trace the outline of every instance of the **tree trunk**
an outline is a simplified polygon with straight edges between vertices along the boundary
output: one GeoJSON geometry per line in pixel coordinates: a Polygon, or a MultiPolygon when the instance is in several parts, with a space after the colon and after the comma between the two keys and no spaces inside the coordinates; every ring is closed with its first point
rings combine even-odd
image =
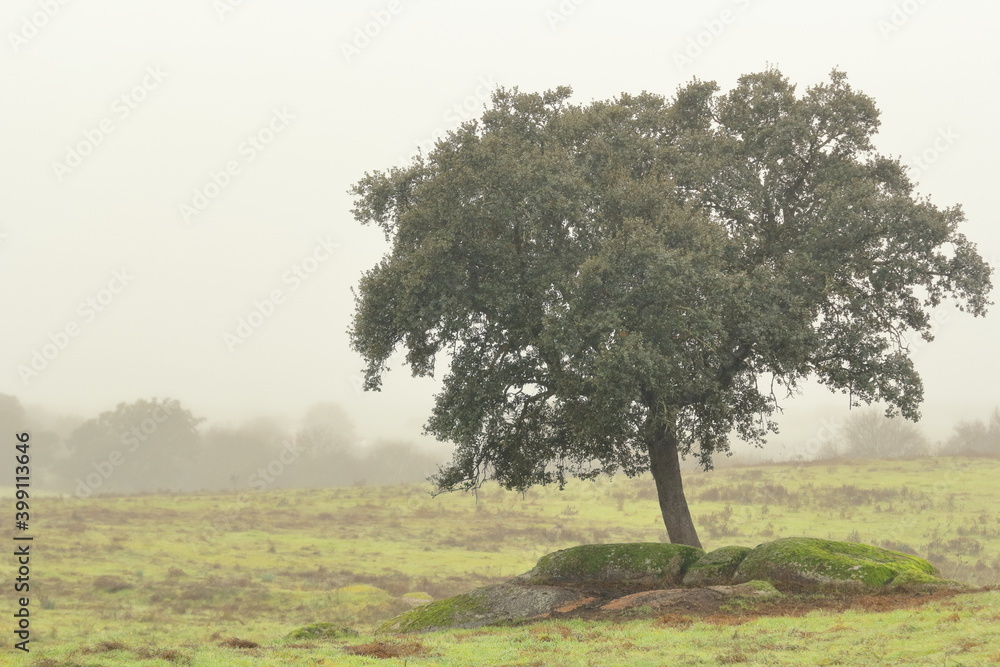
{"type": "Polygon", "coordinates": [[[647,444],[651,470],[656,486],[662,517],[671,543],[688,545],[702,548],[689,511],[682,484],[679,455],[676,436],[671,428],[657,426],[647,444]]]}

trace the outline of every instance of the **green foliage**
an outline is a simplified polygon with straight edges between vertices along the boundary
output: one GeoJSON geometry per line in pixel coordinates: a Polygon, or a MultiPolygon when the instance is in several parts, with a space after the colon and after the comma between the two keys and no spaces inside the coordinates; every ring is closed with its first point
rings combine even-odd
{"type": "Polygon", "coordinates": [[[633,476],[649,468],[648,452],[661,435],[710,468],[714,454],[726,451],[729,432],[759,444],[772,429],[778,391],[792,391],[809,375],[858,402],[883,401],[890,412],[916,419],[923,390],[902,336],[912,330],[930,339],[928,310],[949,296],[977,317],[987,311],[991,270],[958,228],[965,218],[959,206],[942,209],[917,196],[901,162],[875,153],[871,140],[880,122],[874,100],[852,89],[841,71],[801,94],[778,70],[743,76],[731,93],[719,94],[715,83],[693,81],[669,100],[649,92],[576,106],[567,87],[536,95],[501,88],[480,120],[466,123],[409,165],[367,174],[354,187],[356,220],[382,227],[392,251],[360,280],[350,343],[366,360],[365,387],[378,390],[393,351],[402,347],[414,376],[434,374],[439,353],[451,358],[427,430],[457,445],[454,461],[435,478],[441,489],[474,488],[490,478],[511,489],[621,471],[633,476]]]}

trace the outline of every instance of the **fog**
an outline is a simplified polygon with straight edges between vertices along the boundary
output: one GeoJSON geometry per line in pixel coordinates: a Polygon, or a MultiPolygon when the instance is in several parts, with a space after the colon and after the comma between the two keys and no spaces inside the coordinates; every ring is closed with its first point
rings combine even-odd
{"type": "MultiPolygon", "coordinates": [[[[87,471],[70,466],[76,429],[123,404],[172,398],[197,421],[199,463],[182,474],[138,448],[118,466],[135,465],[134,475],[112,476],[98,485],[103,493],[162,488],[253,488],[253,473],[280,455],[284,438],[311,443],[281,485],[376,483],[422,478],[448,450],[421,434],[441,378],[412,378],[399,357],[380,392],[361,392],[361,359],[347,347],[353,285],[388,249],[381,232],[353,222],[348,188],[366,172],[398,165],[464,120],[478,116],[497,84],[532,92],[569,84],[580,102],[645,90],[667,95],[695,76],[731,88],[738,76],[774,65],[801,88],[823,81],[834,66],[845,71],[854,87],[874,97],[883,113],[877,148],[910,164],[921,191],[942,207],[962,203],[968,218],[965,233],[994,266],[1000,256],[1000,233],[993,206],[1000,67],[994,32],[1000,6],[987,1],[794,3],[790,0],[671,3],[568,0],[458,3],[433,0],[341,3],[214,0],[148,2],[7,0],[0,11],[5,37],[0,53],[0,189],[0,301],[6,321],[0,331],[0,393],[14,400],[10,428],[32,428],[36,463],[64,487],[87,471]]],[[[921,430],[930,442],[946,441],[961,420],[987,419],[1000,400],[999,315],[975,319],[945,304],[933,314],[935,342],[914,341],[912,355],[926,387],[921,430]]],[[[780,458],[809,455],[850,417],[848,398],[811,385],[782,403],[781,431],[758,456],[780,458]]]]}
{"type": "Polygon", "coordinates": [[[447,456],[443,448],[431,448],[409,441],[386,439],[362,440],[348,412],[333,403],[314,404],[295,420],[262,415],[239,422],[207,422],[176,400],[155,398],[124,402],[86,419],[33,406],[22,406],[16,397],[0,394],[0,428],[5,432],[29,431],[38,449],[32,470],[34,484],[42,491],[69,494],[82,499],[93,495],[159,492],[236,491],[287,488],[378,485],[419,482],[430,476],[447,456]]]}

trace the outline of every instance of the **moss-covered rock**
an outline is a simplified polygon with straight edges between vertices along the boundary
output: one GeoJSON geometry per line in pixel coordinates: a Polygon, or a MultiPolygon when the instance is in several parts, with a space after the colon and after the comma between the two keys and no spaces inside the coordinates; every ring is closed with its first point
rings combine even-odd
{"type": "Polygon", "coordinates": [[[289,640],[338,640],[344,638],[350,638],[360,636],[358,632],[350,627],[338,626],[332,623],[319,622],[304,626],[289,633],[285,638],[289,640]]]}
{"type": "Polygon", "coordinates": [[[890,588],[908,592],[930,592],[944,588],[957,589],[966,588],[966,585],[956,581],[944,579],[918,571],[904,571],[897,575],[888,585],[890,588]]]}
{"type": "Polygon", "coordinates": [[[423,605],[387,621],[377,631],[381,633],[391,632],[395,633],[416,632],[450,628],[469,628],[530,618],[548,613],[561,606],[580,598],[579,594],[571,590],[550,586],[533,586],[504,583],[477,589],[467,593],[423,605]]]}
{"type": "Polygon", "coordinates": [[[905,554],[867,545],[810,538],[787,538],[759,545],[744,558],[735,572],[733,581],[767,580],[781,590],[810,590],[863,591],[887,586],[903,574],[926,585],[935,581],[946,583],[937,578],[935,568],[925,560],[905,554]]]}
{"type": "Polygon", "coordinates": [[[543,556],[532,570],[519,576],[519,582],[540,585],[555,585],[644,590],[661,589],[680,585],[687,568],[705,554],[702,550],[684,545],[656,543],[626,543],[622,544],[584,545],[555,552],[543,556]]]}
{"type": "MultiPolygon", "coordinates": [[[[771,603],[785,592],[831,592],[864,593],[876,590],[924,591],[962,586],[939,578],[931,563],[916,557],[867,545],[810,538],[789,538],[763,544],[755,548],[724,547],[707,554],[690,546],[655,543],[586,545],[558,551],[542,557],[533,569],[506,583],[485,587],[443,600],[428,602],[426,594],[410,593],[402,599],[423,604],[383,623],[379,633],[405,633],[501,624],[557,615],[592,613],[598,609],[612,614],[661,613],[713,613],[719,610],[741,612],[771,603]]],[[[378,590],[350,591],[372,595],[378,590]]]]}
{"type": "Polygon", "coordinates": [[[767,582],[755,581],[737,585],[726,585],[691,588],[678,588],[638,592],[617,598],[600,606],[600,610],[608,612],[627,612],[632,615],[672,613],[689,614],[706,614],[713,613],[731,604],[738,608],[748,608],[759,600],[781,597],[781,593],[767,582]]]}
{"type": "Polygon", "coordinates": [[[705,554],[689,567],[683,579],[683,585],[688,587],[699,586],[717,586],[730,584],[738,567],[745,557],[753,550],[749,547],[733,546],[726,546],[705,554]]]}

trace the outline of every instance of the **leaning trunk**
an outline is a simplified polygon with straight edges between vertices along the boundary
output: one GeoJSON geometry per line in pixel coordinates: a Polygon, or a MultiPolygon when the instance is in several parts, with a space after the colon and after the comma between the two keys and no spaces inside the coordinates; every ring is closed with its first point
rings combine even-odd
{"type": "Polygon", "coordinates": [[[688,507],[683,489],[677,440],[672,428],[663,426],[656,428],[647,444],[651,471],[656,485],[659,504],[663,520],[671,543],[701,547],[688,507]]]}

